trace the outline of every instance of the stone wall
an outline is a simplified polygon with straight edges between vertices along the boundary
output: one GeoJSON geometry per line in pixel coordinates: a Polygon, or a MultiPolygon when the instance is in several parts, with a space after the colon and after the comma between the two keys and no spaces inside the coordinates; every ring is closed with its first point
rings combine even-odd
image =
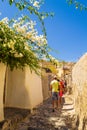
{"type": "Polygon", "coordinates": [[[83,55],[75,65],[72,71],[72,79],[73,89],[73,93],[75,100],[74,99],[75,105],[76,114],[79,116],[77,116],[78,118],[77,117],[78,121],[77,120],[78,124],[77,122],[78,128],[78,130],[87,130],[87,53],[84,55],[83,55]]]}

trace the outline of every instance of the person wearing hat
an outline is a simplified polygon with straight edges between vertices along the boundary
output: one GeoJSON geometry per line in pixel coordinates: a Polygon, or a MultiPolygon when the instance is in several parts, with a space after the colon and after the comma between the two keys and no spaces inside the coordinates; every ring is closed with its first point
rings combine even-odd
{"type": "Polygon", "coordinates": [[[52,110],[54,113],[55,109],[55,104],[56,104],[58,108],[59,102],[59,96],[58,98],[59,94],[59,84],[58,80],[56,76],[54,76],[53,79],[50,84],[51,95],[52,99],[52,104],[53,110],[52,110]]]}

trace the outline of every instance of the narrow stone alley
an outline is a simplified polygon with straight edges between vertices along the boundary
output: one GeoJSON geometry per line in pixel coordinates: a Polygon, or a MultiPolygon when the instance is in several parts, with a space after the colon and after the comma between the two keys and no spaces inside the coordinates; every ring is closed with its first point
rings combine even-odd
{"type": "Polygon", "coordinates": [[[39,105],[38,108],[35,109],[33,113],[33,114],[27,116],[22,122],[18,124],[15,130],[77,130],[75,120],[75,112],[73,104],[73,98],[72,100],[71,95],[66,95],[68,94],[64,95],[63,100],[64,98],[64,103],[62,108],[59,110],[55,109],[55,112],[52,112],[52,110],[51,99],[49,98],[48,100],[44,101],[44,103],[39,105]]]}

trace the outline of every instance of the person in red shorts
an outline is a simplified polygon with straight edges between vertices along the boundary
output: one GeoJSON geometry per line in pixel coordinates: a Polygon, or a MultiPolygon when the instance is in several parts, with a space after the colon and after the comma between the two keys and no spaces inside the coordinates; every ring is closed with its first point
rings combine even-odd
{"type": "Polygon", "coordinates": [[[62,97],[64,93],[64,81],[61,79],[59,83],[59,89],[60,87],[59,92],[59,96],[60,102],[60,106],[62,106],[63,102],[62,97]]]}

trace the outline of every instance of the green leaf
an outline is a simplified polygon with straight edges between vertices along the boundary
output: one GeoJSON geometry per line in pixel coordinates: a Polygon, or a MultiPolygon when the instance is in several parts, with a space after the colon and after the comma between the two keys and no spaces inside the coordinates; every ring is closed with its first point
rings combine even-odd
{"type": "Polygon", "coordinates": [[[13,0],[9,0],[9,4],[12,5],[12,3],[15,1],[13,0]]]}

